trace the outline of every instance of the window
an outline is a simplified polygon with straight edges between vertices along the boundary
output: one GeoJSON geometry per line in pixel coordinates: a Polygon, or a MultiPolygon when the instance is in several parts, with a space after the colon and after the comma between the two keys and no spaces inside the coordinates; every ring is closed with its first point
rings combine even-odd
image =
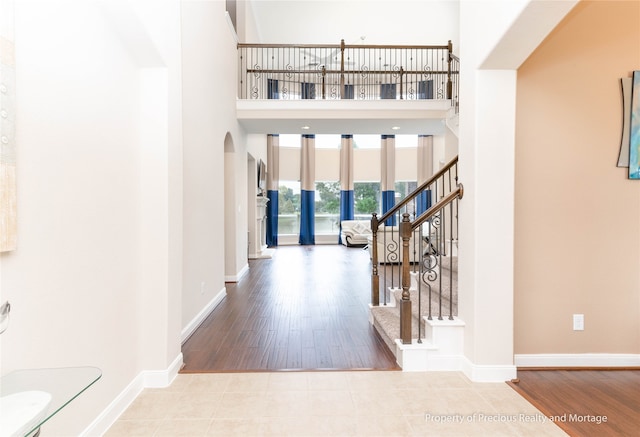
{"type": "Polygon", "coordinates": [[[282,148],[301,148],[301,135],[297,134],[279,134],[279,146],[282,148]]]}
{"type": "Polygon", "coordinates": [[[278,235],[298,235],[300,227],[300,181],[280,181],[278,197],[278,235]]]}
{"type": "Polygon", "coordinates": [[[366,219],[370,219],[372,213],[376,213],[380,214],[381,209],[380,204],[380,182],[355,182],[354,187],[355,219],[361,220],[366,219]]]}
{"type": "Polygon", "coordinates": [[[332,181],[330,182],[316,182],[315,187],[315,233],[318,235],[338,235],[340,222],[340,185],[339,181],[332,181]]]}
{"type": "Polygon", "coordinates": [[[418,135],[408,135],[402,134],[404,135],[395,135],[395,148],[417,148],[418,144],[418,135]]]}
{"type": "MultiPolygon", "coordinates": [[[[417,188],[417,181],[396,181],[395,186],[395,203],[397,204],[404,199],[410,194],[417,188]]],[[[416,212],[415,200],[411,200],[406,206],[405,210],[414,217],[416,212]]]]}
{"type": "Polygon", "coordinates": [[[353,136],[354,148],[357,149],[381,149],[381,135],[369,135],[359,134],[353,136]]]}
{"type": "Polygon", "coordinates": [[[331,134],[332,135],[324,134],[316,135],[315,140],[315,149],[339,149],[341,144],[341,135],[337,135],[331,134]]]}

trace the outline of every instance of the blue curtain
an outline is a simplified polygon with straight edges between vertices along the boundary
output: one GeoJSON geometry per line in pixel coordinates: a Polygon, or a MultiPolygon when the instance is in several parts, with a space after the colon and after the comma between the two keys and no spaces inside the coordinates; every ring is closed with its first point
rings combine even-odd
{"type": "Polygon", "coordinates": [[[381,84],[380,87],[380,98],[383,99],[396,99],[396,84],[381,84]]]}
{"type": "Polygon", "coordinates": [[[268,99],[279,99],[279,83],[277,79],[267,79],[267,83],[268,91],[267,89],[268,99]]]}
{"type": "Polygon", "coordinates": [[[431,207],[431,190],[424,190],[416,197],[416,215],[419,216],[429,208],[431,207]]]}
{"type": "Polygon", "coordinates": [[[301,204],[300,227],[299,244],[304,245],[315,245],[315,191],[311,190],[301,190],[301,204]]]}
{"type": "Polygon", "coordinates": [[[315,135],[302,135],[301,142],[301,160],[300,164],[301,178],[301,195],[300,218],[300,225],[299,244],[304,245],[311,245],[315,244],[315,135]]]}
{"type": "Polygon", "coordinates": [[[344,93],[342,98],[345,99],[354,99],[354,85],[344,85],[344,93]]]}
{"type": "Polygon", "coordinates": [[[268,247],[274,247],[278,245],[278,190],[267,190],[267,196],[269,200],[266,207],[267,220],[266,221],[266,243],[268,247]]]}
{"type": "MultiPolygon", "coordinates": [[[[395,190],[389,190],[381,192],[382,198],[382,210],[383,214],[395,206],[395,190]]],[[[395,213],[389,218],[385,221],[385,225],[390,226],[394,226],[397,222],[395,213]]]]}
{"type": "Polygon", "coordinates": [[[278,245],[278,209],[279,163],[279,135],[268,134],[267,139],[267,196],[269,200],[267,204],[266,211],[267,216],[266,221],[266,243],[268,247],[274,247],[278,245]]]}
{"type": "Polygon", "coordinates": [[[418,99],[433,99],[433,80],[429,80],[425,81],[420,81],[418,84],[418,99]]]}
{"type": "Polygon", "coordinates": [[[340,220],[354,220],[354,190],[341,190],[340,195],[340,220]]]}
{"type": "Polygon", "coordinates": [[[341,230],[342,230],[341,224],[343,220],[354,220],[354,192],[353,169],[353,135],[341,135],[340,163],[340,185],[341,189],[340,194],[340,229],[338,241],[340,245],[342,242],[341,230]]]}
{"type": "Polygon", "coordinates": [[[315,83],[310,83],[302,82],[301,85],[301,98],[304,99],[315,99],[316,97],[315,83]]]}

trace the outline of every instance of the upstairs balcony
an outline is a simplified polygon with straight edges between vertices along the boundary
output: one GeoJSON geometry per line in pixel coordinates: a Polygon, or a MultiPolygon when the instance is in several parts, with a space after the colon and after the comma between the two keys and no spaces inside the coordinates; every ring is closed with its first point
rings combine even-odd
{"type": "Polygon", "coordinates": [[[423,46],[348,45],[342,40],[340,44],[316,45],[238,44],[238,119],[252,133],[299,133],[304,119],[313,121],[312,133],[388,133],[391,126],[397,127],[402,133],[439,134],[443,132],[445,120],[457,114],[459,99],[459,60],[453,53],[452,44],[423,46]]]}

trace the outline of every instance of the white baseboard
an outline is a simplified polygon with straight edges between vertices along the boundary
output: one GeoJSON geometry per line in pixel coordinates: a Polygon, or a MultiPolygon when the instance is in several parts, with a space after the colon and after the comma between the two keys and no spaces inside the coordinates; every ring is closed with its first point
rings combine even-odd
{"type": "Polygon", "coordinates": [[[248,273],[249,269],[249,268],[248,264],[245,264],[239,272],[235,275],[233,275],[225,276],[225,282],[232,282],[234,283],[239,281],[244,275],[248,273]]]}
{"type": "Polygon", "coordinates": [[[183,328],[181,335],[181,342],[183,345],[186,341],[200,325],[222,300],[226,295],[226,287],[223,287],[213,299],[183,328]]]}
{"type": "Polygon", "coordinates": [[[134,378],[128,385],[106,408],[79,436],[89,436],[104,435],[136,398],[141,393],[144,388],[161,388],[170,385],[177,375],[183,363],[183,356],[181,352],[169,366],[166,370],[159,370],[143,371],[134,378]]]}
{"type": "Polygon", "coordinates": [[[144,379],[144,388],[164,388],[170,386],[177,375],[183,364],[183,356],[181,352],[174,360],[166,370],[155,371],[151,370],[142,372],[144,379]]]}
{"type": "Polygon", "coordinates": [[[604,354],[587,353],[583,354],[516,354],[514,357],[516,367],[640,367],[640,354],[604,354]]]}
{"type": "Polygon", "coordinates": [[[466,376],[473,382],[504,382],[516,378],[517,374],[517,369],[515,365],[480,365],[472,363],[467,357],[462,357],[461,362],[461,369],[466,376]]]}

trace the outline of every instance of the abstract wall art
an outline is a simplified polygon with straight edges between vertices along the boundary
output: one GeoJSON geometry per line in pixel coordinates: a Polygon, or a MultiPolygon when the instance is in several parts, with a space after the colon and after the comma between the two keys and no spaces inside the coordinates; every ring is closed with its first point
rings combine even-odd
{"type": "Polygon", "coordinates": [[[622,126],[622,132],[617,166],[628,168],[629,166],[629,160],[630,138],[629,140],[631,116],[630,113],[631,109],[632,81],[631,77],[620,78],[620,84],[622,96],[623,121],[622,126]]]}
{"type": "Polygon", "coordinates": [[[629,179],[640,179],[640,71],[634,71],[633,73],[632,82],[630,114],[629,154],[629,179]]]}

